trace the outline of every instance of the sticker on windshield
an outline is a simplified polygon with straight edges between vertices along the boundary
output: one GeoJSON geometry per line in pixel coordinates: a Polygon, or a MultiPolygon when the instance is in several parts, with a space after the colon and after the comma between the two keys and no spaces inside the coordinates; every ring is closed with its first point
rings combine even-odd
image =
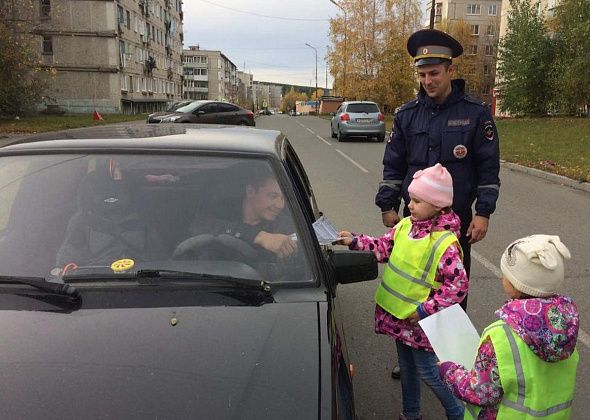
{"type": "Polygon", "coordinates": [[[122,272],[131,269],[134,265],[134,260],[130,259],[121,259],[116,261],[111,264],[111,269],[115,272],[122,272]]]}

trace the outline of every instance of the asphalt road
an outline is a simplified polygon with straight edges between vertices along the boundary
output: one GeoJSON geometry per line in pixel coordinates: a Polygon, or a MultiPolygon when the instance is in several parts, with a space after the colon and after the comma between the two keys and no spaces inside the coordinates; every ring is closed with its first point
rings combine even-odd
{"type": "MultiPolygon", "coordinates": [[[[558,234],[571,251],[572,259],[566,266],[566,281],[564,293],[574,297],[581,314],[581,329],[578,346],[581,358],[572,418],[584,418],[590,410],[590,402],[586,396],[590,395],[590,336],[590,255],[585,244],[590,236],[590,193],[573,189],[544,179],[503,168],[501,172],[502,185],[497,212],[492,216],[487,237],[472,248],[473,260],[468,313],[479,332],[494,319],[494,312],[505,300],[499,280],[499,259],[506,246],[514,239],[534,233],[558,234]]],[[[374,204],[374,196],[381,177],[384,143],[370,142],[361,139],[340,143],[330,137],[329,121],[317,117],[275,115],[258,117],[256,127],[282,130],[289,138],[307,171],[320,208],[338,228],[377,235],[385,232],[379,210],[374,204]]],[[[396,358],[393,342],[388,338],[373,333],[374,291],[377,285],[375,281],[339,287],[338,295],[343,304],[348,352],[356,371],[354,382],[357,409],[360,419],[374,419],[396,418],[401,409],[401,384],[389,377],[396,358]]],[[[423,420],[445,418],[441,406],[427,387],[423,386],[423,420]]]]}

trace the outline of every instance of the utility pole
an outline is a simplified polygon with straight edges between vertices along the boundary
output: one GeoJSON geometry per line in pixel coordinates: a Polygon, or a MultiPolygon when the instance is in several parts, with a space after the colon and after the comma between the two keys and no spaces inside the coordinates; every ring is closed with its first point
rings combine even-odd
{"type": "Polygon", "coordinates": [[[318,83],[317,62],[317,49],[306,42],[305,45],[313,49],[315,54],[315,100],[316,116],[318,113],[318,83]]]}
{"type": "Polygon", "coordinates": [[[343,82],[342,95],[346,100],[346,89],[347,59],[347,13],[345,9],[340,4],[333,0],[328,0],[342,10],[344,14],[344,43],[343,66],[343,82]]]}
{"type": "Polygon", "coordinates": [[[437,0],[432,0],[430,14],[430,29],[434,29],[435,13],[435,1],[437,0]]]}

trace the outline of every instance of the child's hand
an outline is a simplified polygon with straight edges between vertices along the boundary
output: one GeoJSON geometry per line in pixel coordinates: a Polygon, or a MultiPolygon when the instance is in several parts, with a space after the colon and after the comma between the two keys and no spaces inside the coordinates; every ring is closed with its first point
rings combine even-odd
{"type": "Polygon", "coordinates": [[[413,325],[417,324],[420,320],[420,316],[419,316],[417,311],[416,311],[407,317],[408,321],[413,325]]]}
{"type": "Polygon", "coordinates": [[[352,242],[353,236],[351,232],[347,231],[343,231],[339,232],[339,237],[343,238],[337,241],[333,243],[336,243],[334,244],[349,246],[352,242]]]}

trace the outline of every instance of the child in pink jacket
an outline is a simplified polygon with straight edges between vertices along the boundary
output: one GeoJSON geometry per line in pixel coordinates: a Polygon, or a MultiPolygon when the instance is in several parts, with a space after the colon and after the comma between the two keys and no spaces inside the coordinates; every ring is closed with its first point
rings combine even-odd
{"type": "Polygon", "coordinates": [[[401,375],[403,410],[399,418],[409,420],[420,419],[420,381],[423,380],[431,389],[442,403],[448,419],[462,419],[464,410],[462,405],[445,386],[438,373],[437,359],[425,334],[417,322],[422,319],[446,307],[463,301],[468,289],[468,279],[463,265],[461,249],[458,240],[460,233],[460,218],[450,209],[453,199],[453,187],[451,175],[441,164],[416,172],[408,189],[411,200],[408,206],[411,216],[400,221],[397,225],[380,237],[376,237],[344,231],[339,233],[342,238],[338,244],[348,245],[351,250],[369,250],[375,254],[379,262],[392,264],[391,255],[403,251],[396,247],[397,242],[410,247],[443,232],[452,232],[451,242],[438,261],[434,261],[436,268],[431,290],[424,290],[424,299],[409,316],[400,319],[377,303],[375,313],[375,331],[379,334],[385,334],[395,340],[401,375]],[[407,232],[405,239],[395,236],[397,229],[407,232]],[[394,244],[394,236],[398,239],[394,244]]]}

